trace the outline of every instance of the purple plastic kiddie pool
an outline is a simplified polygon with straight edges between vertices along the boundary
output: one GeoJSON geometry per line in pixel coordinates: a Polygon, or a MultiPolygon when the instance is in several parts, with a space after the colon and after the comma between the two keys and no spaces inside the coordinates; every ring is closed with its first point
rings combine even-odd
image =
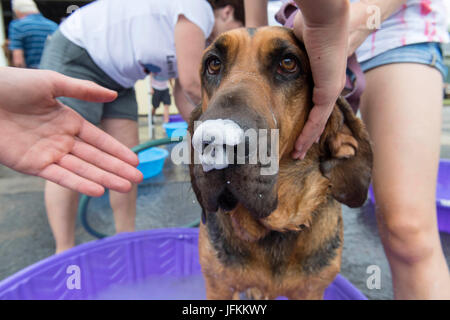
{"type": "MultiPolygon", "coordinates": [[[[437,217],[439,229],[442,232],[450,233],[450,159],[441,159],[439,165],[436,196],[437,217]]],[[[375,199],[373,190],[371,185],[369,191],[369,196],[372,203],[375,204],[375,199]]]]}
{"type": "MultiPolygon", "coordinates": [[[[47,258],[0,282],[0,299],[37,299],[46,300],[61,299],[68,300],[91,299],[131,299],[140,300],[144,299],[197,300],[205,299],[205,290],[198,258],[198,229],[173,228],[171,229],[161,229],[122,234],[84,244],[60,254],[47,258]]],[[[325,292],[325,299],[336,300],[359,300],[367,298],[339,274],[325,292]]]]}
{"type": "Polygon", "coordinates": [[[169,118],[169,122],[183,122],[184,120],[180,114],[176,114],[174,115],[170,115],[169,118]]]}

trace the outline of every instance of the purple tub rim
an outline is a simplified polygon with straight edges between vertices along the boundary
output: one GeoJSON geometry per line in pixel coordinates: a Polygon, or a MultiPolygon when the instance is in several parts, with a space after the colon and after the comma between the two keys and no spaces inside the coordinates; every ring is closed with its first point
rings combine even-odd
{"type": "Polygon", "coordinates": [[[160,228],[162,229],[144,230],[145,231],[127,232],[121,233],[113,236],[84,243],[74,247],[59,254],[55,254],[35,263],[0,281],[0,295],[7,288],[19,283],[27,278],[32,274],[44,267],[48,268],[66,261],[66,259],[79,254],[85,254],[91,251],[98,250],[106,246],[110,246],[115,243],[120,243],[122,239],[135,240],[143,238],[147,239],[150,234],[155,238],[160,237],[168,237],[180,239],[183,238],[194,238],[198,237],[198,231],[194,228],[160,228]]]}
{"type": "MultiPolygon", "coordinates": [[[[106,246],[110,246],[115,243],[119,243],[124,239],[131,240],[135,240],[143,238],[148,239],[150,234],[153,238],[164,237],[162,238],[191,239],[198,238],[198,228],[162,228],[158,229],[146,230],[120,234],[105,238],[91,241],[77,246],[62,253],[50,256],[21,270],[1,281],[0,282],[0,295],[9,288],[11,288],[26,280],[34,273],[40,271],[41,268],[50,268],[63,262],[69,258],[81,254],[85,254],[91,251],[96,251],[106,246]]],[[[368,300],[367,297],[351,284],[352,283],[339,273],[330,285],[333,286],[333,290],[339,291],[341,295],[356,300],[368,300]]]]}

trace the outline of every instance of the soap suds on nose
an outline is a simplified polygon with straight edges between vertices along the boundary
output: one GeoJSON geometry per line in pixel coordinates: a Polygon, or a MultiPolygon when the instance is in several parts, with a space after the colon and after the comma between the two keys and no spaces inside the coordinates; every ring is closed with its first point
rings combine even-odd
{"type": "Polygon", "coordinates": [[[244,130],[236,123],[229,119],[216,119],[214,120],[208,120],[204,122],[195,130],[192,141],[193,148],[199,153],[199,158],[205,172],[210,171],[214,169],[219,170],[224,169],[229,166],[228,159],[228,154],[225,146],[235,146],[244,141],[244,130]]]}

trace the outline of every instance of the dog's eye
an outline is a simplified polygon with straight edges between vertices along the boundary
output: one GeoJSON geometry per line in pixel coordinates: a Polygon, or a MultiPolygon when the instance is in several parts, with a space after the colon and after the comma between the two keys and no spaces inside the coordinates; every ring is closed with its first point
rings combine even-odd
{"type": "Polygon", "coordinates": [[[216,75],[220,72],[222,64],[220,60],[216,57],[212,57],[208,59],[206,64],[208,73],[212,75],[216,75]]]}
{"type": "Polygon", "coordinates": [[[298,67],[296,59],[292,57],[287,57],[285,58],[284,58],[280,61],[278,71],[280,73],[293,73],[297,71],[298,69],[298,67]]]}

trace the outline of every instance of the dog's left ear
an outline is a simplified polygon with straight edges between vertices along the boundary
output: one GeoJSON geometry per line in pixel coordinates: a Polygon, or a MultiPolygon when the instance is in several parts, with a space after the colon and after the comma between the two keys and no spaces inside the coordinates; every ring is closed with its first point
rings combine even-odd
{"type": "Polygon", "coordinates": [[[345,99],[340,97],[337,102],[319,142],[321,155],[320,162],[320,169],[323,175],[329,179],[333,197],[338,201],[352,208],[362,206],[366,199],[371,177],[373,158],[372,150],[368,134],[362,121],[356,117],[351,108],[345,99]]]}

